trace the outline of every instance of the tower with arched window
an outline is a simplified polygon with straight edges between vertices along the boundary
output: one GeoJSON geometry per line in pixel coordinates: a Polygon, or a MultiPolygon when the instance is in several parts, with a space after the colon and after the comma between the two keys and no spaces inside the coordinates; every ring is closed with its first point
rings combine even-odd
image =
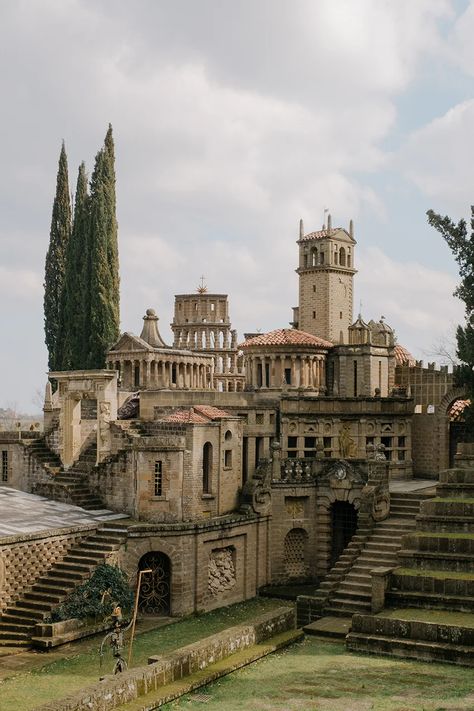
{"type": "Polygon", "coordinates": [[[296,270],[299,276],[299,305],[294,311],[294,325],[301,330],[336,344],[348,342],[348,331],[353,319],[353,278],[356,271],[354,267],[354,250],[356,242],[353,235],[353,224],[351,219],[349,230],[340,227],[332,228],[330,214],[327,223],[321,230],[305,234],[302,219],[300,223],[300,234],[297,242],[299,246],[299,264],[296,270]]]}

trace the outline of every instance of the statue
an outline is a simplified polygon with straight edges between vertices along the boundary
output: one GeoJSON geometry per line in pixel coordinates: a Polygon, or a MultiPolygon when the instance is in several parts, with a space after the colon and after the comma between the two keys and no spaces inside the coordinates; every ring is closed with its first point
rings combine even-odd
{"type": "Polygon", "coordinates": [[[339,432],[338,440],[339,444],[339,450],[341,458],[356,458],[356,447],[355,440],[351,437],[350,430],[350,423],[344,423],[341,428],[339,432]]]}

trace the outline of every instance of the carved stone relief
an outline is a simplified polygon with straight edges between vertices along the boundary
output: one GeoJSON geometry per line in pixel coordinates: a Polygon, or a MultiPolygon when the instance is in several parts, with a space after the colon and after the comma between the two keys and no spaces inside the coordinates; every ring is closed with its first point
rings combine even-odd
{"type": "Polygon", "coordinates": [[[208,573],[208,590],[215,596],[233,588],[236,583],[235,569],[233,559],[233,547],[212,550],[209,560],[208,573]]]}

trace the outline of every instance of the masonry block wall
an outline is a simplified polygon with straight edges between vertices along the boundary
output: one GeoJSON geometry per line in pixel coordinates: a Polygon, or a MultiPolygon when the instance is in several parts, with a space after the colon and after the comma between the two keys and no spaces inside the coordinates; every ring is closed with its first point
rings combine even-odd
{"type": "Polygon", "coordinates": [[[0,539],[0,613],[9,605],[17,600],[25,591],[30,586],[56,563],[63,559],[71,547],[91,533],[94,527],[82,527],[80,528],[66,529],[56,532],[43,532],[0,539]]]}

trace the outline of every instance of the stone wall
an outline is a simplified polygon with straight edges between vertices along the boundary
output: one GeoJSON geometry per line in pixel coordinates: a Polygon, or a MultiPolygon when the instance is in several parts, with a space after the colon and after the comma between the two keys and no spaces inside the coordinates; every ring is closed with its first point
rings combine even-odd
{"type": "Polygon", "coordinates": [[[151,657],[147,667],[139,667],[115,676],[107,676],[102,682],[82,690],[70,697],[42,705],[37,711],[61,711],[67,708],[70,711],[82,711],[86,708],[92,711],[105,711],[115,708],[140,697],[150,691],[202,670],[215,663],[251,646],[262,642],[280,633],[295,629],[295,614],[293,609],[283,607],[258,618],[252,624],[236,626],[164,655],[151,657]]]}
{"type": "Polygon", "coordinates": [[[95,530],[95,526],[80,527],[1,538],[0,543],[0,612],[16,600],[46,572],[57,562],[62,560],[72,546],[95,530]]]}
{"type": "Polygon", "coordinates": [[[255,519],[234,515],[214,521],[203,521],[199,523],[162,525],[136,524],[129,529],[127,545],[120,550],[118,563],[133,580],[143,555],[153,552],[164,554],[170,561],[170,593],[171,615],[178,616],[210,610],[254,597],[259,588],[269,583],[269,518],[265,517],[255,519]]]}

